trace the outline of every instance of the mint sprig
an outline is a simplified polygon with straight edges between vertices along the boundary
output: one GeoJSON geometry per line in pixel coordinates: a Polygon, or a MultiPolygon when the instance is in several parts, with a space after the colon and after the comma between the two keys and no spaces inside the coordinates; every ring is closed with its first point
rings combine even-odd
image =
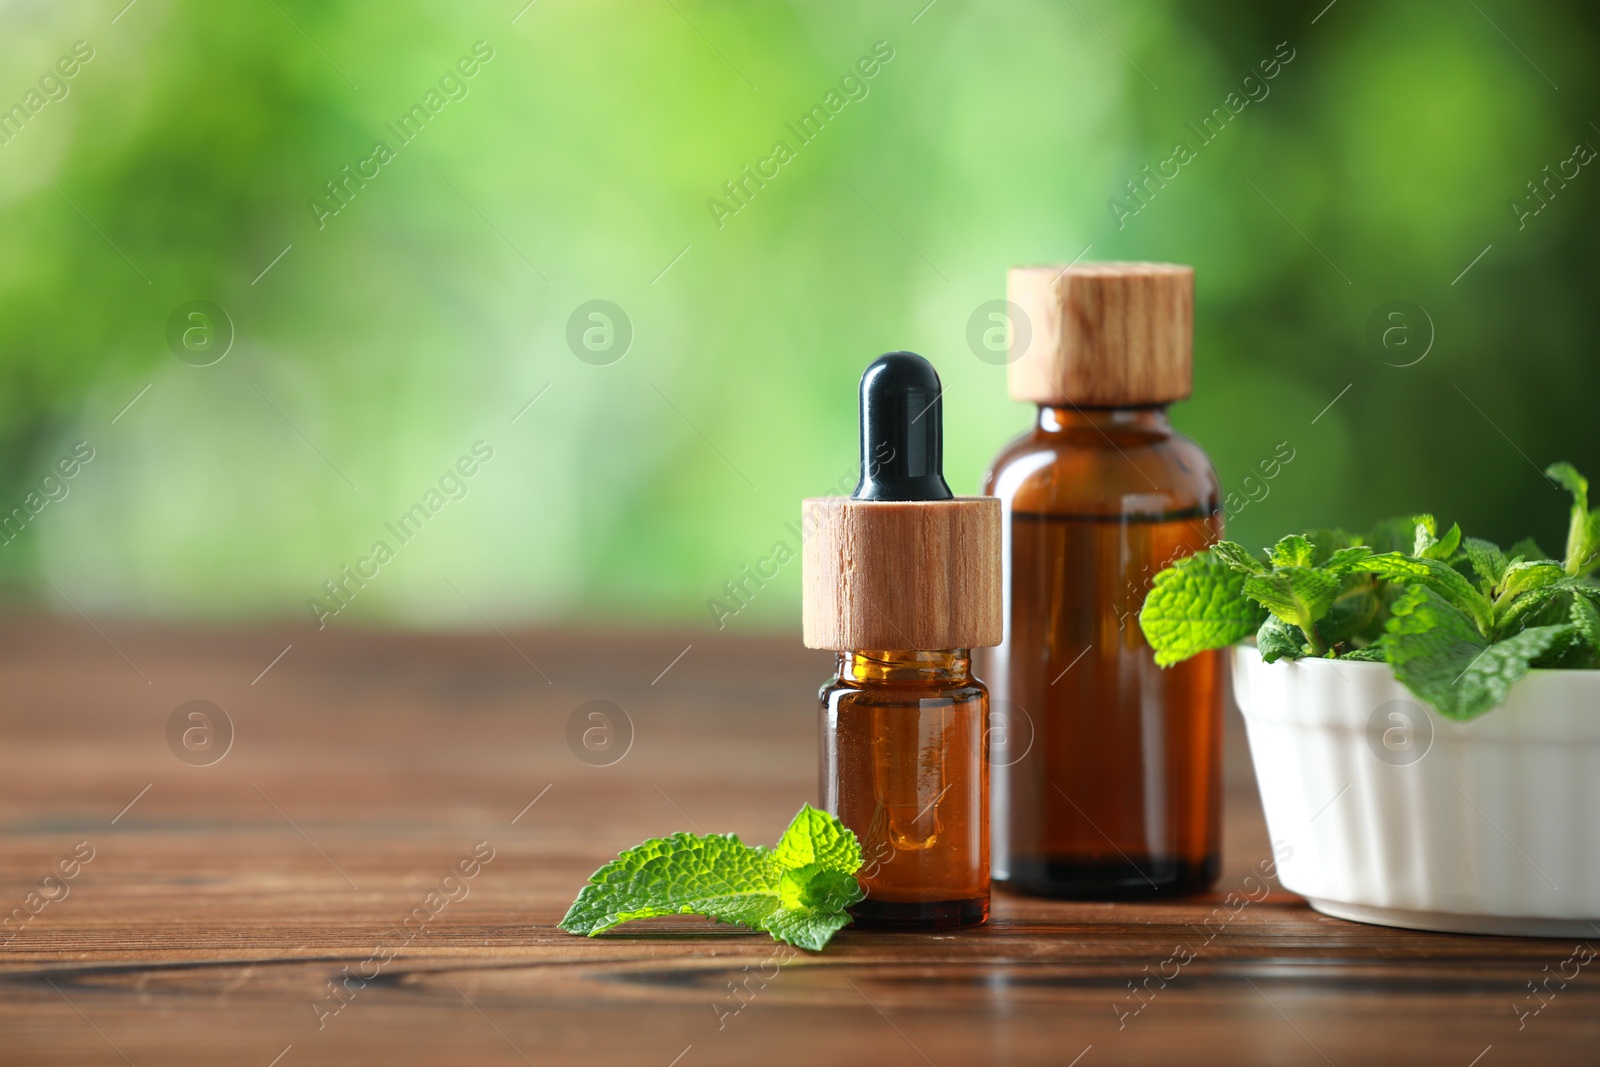
{"type": "Polygon", "coordinates": [[[1588,509],[1588,481],[1567,463],[1557,463],[1544,473],[1573,496],[1564,560],[1548,559],[1530,538],[1504,551],[1490,541],[1464,536],[1457,525],[1442,532],[1432,514],[1383,521],[1361,538],[1338,529],[1317,530],[1284,538],[1259,558],[1233,542],[1222,542],[1157,574],[1139,620],[1159,665],[1168,666],[1206,650],[1227,646],[1253,632],[1265,661],[1309,656],[1387,662],[1401,682],[1450,718],[1470,719],[1501,703],[1516,680],[1535,667],[1600,667],[1600,585],[1589,576],[1600,566],[1600,510],[1588,509]]]}
{"type": "Polygon", "coordinates": [[[777,940],[815,951],[822,949],[835,933],[851,921],[846,909],[864,897],[854,872],[863,864],[860,845],[854,834],[832,815],[804,804],[774,848],[744,845],[736,835],[699,835],[682,833],[643,842],[595,871],[558,926],[568,932],[593,936],[635,919],[674,914],[696,914],[769,932],[777,940]]]}

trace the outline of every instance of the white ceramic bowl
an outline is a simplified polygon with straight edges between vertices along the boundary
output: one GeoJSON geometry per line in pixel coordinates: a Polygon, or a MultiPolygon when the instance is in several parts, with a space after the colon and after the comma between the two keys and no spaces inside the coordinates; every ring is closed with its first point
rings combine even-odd
{"type": "Polygon", "coordinates": [[[1263,662],[1255,647],[1235,648],[1234,680],[1282,884],[1325,913],[1346,919],[1404,927],[1469,933],[1593,937],[1600,933],[1600,671],[1534,670],[1514,686],[1506,703],[1465,724],[1444,718],[1398,683],[1386,664],[1321,660],[1263,662]]]}

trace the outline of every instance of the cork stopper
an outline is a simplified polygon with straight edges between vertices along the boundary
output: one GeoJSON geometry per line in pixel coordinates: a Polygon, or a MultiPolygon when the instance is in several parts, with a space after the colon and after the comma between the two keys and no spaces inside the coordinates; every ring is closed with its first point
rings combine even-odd
{"type": "Polygon", "coordinates": [[[931,650],[993,646],[1002,640],[1001,504],[997,498],[971,497],[918,501],[877,501],[824,496],[803,501],[803,636],[806,647],[836,650],[931,650]]]}
{"type": "Polygon", "coordinates": [[[1026,328],[1013,327],[1008,380],[1012,398],[1035,403],[1107,407],[1165,404],[1188,397],[1192,389],[1193,267],[1172,264],[1111,262],[1013,268],[1008,275],[1008,299],[1026,315],[1026,328]]]}

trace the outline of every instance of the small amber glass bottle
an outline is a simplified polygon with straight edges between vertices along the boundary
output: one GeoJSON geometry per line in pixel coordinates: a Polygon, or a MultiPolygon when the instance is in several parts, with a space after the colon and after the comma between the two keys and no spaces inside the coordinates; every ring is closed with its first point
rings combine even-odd
{"type": "Polygon", "coordinates": [[[984,491],[1004,504],[1007,638],[983,664],[1006,729],[1006,752],[994,761],[994,877],[1013,892],[1080,898],[1131,898],[1200,891],[1215,882],[1220,856],[1221,727],[1225,684],[1220,653],[1204,653],[1170,669],[1159,669],[1138,625],[1138,613],[1153,576],[1174,560],[1205,548],[1222,535],[1218,482],[1205,452],[1170,426],[1166,406],[1190,393],[1193,271],[1154,263],[1013,269],[1008,294],[1026,322],[1013,328],[1012,397],[1039,404],[1035,425],[1001,451],[984,479],[984,491]]]}
{"type": "Polygon", "coordinates": [[[862,478],[852,497],[805,500],[804,627],[806,645],[838,652],[837,674],[820,693],[820,788],[822,805],[858,835],[865,861],[857,875],[866,897],[851,910],[856,925],[883,929],[936,929],[980,924],[987,918],[990,893],[986,740],[988,693],[970,672],[970,648],[998,643],[1001,635],[1000,506],[994,499],[953,497],[941,474],[942,406],[938,376],[926,361],[910,353],[892,353],[871,364],[861,380],[862,478]]]}
{"type": "Polygon", "coordinates": [[[970,674],[968,649],[923,652],[861,651],[839,653],[838,674],[821,692],[820,773],[823,806],[857,831],[863,850],[863,868],[857,873],[867,895],[852,911],[857,925],[925,929],[981,924],[988,915],[990,877],[987,827],[988,779],[984,748],[987,705],[985,690],[970,674]]]}

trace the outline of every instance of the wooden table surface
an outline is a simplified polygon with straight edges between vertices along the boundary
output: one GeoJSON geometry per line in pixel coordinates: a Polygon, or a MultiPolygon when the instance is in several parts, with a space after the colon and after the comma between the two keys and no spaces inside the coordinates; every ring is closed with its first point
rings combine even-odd
{"type": "Polygon", "coordinates": [[[1538,1001],[1529,992],[1573,954],[1570,942],[1408,933],[1320,917],[1277,886],[1264,900],[1247,878],[1270,853],[1237,723],[1231,721],[1225,871],[1214,894],[1162,905],[1045,902],[999,895],[986,928],[947,935],[841,933],[823,954],[785,958],[768,936],[688,918],[654,921],[602,939],[575,938],[553,928],[589,872],[627,845],[676,830],[729,831],[769,844],[815,787],[814,695],[830,661],[790,640],[708,633],[547,633],[427,636],[286,628],[227,632],[163,629],[118,620],[15,618],[0,627],[0,898],[13,923],[0,934],[0,1063],[301,1065],[331,1063],[700,1065],[715,1064],[1134,1064],[1593,1063],[1600,1059],[1600,975],[1592,965],[1538,1001]],[[589,765],[567,743],[573,711],[594,699],[614,701],[632,721],[632,746],[611,766],[589,765]],[[231,747],[209,766],[184,762],[167,740],[174,709],[194,699],[214,701],[234,725],[231,747]],[[1137,997],[1130,987],[1156,971],[1174,976],[1137,997]],[[474,876],[446,881],[460,860],[474,876]]]}

